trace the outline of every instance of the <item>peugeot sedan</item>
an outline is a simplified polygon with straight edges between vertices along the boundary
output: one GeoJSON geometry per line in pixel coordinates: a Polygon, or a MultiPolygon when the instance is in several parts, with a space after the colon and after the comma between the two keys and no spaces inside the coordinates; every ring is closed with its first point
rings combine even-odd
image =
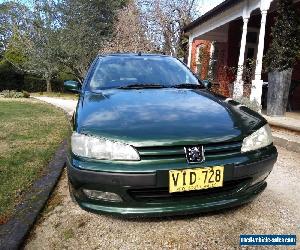
{"type": "Polygon", "coordinates": [[[266,180],[277,158],[277,150],[273,144],[270,127],[262,116],[237,102],[225,97],[214,94],[209,90],[210,82],[199,80],[181,61],[168,55],[137,54],[113,54],[97,57],[89,70],[82,86],[74,81],[65,82],[65,88],[72,91],[78,91],[80,95],[76,111],[73,118],[73,131],[70,142],[70,151],[68,157],[68,173],[70,192],[75,201],[85,210],[102,213],[132,216],[153,216],[196,213],[222,209],[239,205],[249,202],[259,195],[267,186],[266,180]]]}

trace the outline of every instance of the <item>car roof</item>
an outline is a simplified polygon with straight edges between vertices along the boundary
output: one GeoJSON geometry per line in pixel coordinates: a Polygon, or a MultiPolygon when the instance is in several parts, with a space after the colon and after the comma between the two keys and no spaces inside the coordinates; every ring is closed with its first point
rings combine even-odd
{"type": "Polygon", "coordinates": [[[97,56],[100,57],[109,56],[126,57],[135,57],[139,56],[144,57],[170,57],[172,56],[156,53],[158,54],[150,53],[143,53],[140,52],[136,53],[115,53],[101,54],[97,56]]]}

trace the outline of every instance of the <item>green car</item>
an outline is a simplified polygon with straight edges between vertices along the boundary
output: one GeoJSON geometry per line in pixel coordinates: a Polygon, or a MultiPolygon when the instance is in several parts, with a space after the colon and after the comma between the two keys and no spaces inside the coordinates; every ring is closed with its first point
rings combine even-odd
{"type": "Polygon", "coordinates": [[[128,216],[159,216],[205,212],[244,204],[254,199],[266,188],[267,184],[265,180],[271,171],[277,158],[277,150],[273,144],[270,127],[262,116],[246,107],[231,99],[216,95],[209,91],[210,85],[209,81],[201,81],[179,60],[169,56],[138,53],[140,54],[111,54],[97,57],[89,69],[82,88],[77,82],[69,81],[65,83],[66,89],[81,93],[73,120],[73,132],[70,142],[71,146],[68,158],[68,176],[71,195],[82,208],[89,211],[128,216]]]}

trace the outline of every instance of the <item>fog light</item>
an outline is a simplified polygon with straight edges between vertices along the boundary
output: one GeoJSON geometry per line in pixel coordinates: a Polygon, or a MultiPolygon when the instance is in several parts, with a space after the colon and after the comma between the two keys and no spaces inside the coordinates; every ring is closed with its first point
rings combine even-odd
{"type": "Polygon", "coordinates": [[[83,189],[84,194],[91,199],[106,201],[113,202],[122,202],[122,199],[118,194],[110,192],[106,192],[94,190],[83,189]]]}

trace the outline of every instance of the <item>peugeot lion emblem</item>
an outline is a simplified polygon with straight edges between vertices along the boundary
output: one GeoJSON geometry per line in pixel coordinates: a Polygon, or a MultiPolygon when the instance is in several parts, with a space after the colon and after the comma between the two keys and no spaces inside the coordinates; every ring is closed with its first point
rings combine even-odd
{"type": "Polygon", "coordinates": [[[195,163],[200,163],[204,161],[205,159],[204,155],[204,151],[203,146],[192,146],[190,147],[184,147],[185,152],[186,156],[187,162],[192,164],[195,163]]]}

